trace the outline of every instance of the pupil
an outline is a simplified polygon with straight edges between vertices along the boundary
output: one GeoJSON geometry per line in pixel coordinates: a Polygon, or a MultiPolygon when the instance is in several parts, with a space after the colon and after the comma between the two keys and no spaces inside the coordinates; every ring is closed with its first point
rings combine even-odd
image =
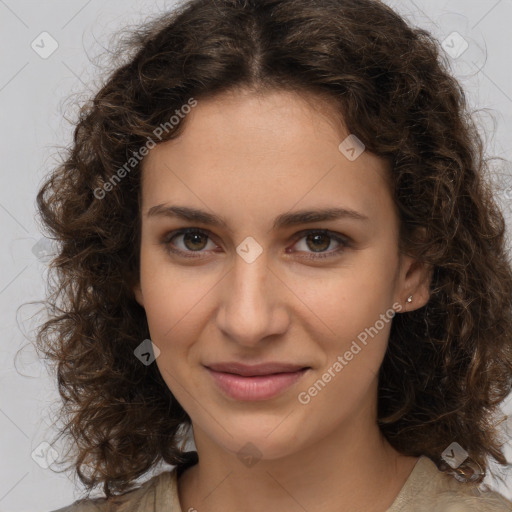
{"type": "Polygon", "coordinates": [[[329,241],[328,237],[324,234],[312,234],[314,235],[310,235],[307,237],[308,241],[312,239],[318,241],[318,238],[322,238],[323,237],[325,241],[327,241],[326,245],[324,242],[323,247],[319,247],[318,245],[315,246],[317,249],[324,250],[329,246],[329,241]]]}
{"type": "MultiPolygon", "coordinates": [[[[187,242],[191,240],[191,238],[196,237],[197,237],[196,240],[192,240],[192,244],[196,243],[198,238],[204,237],[204,235],[199,233],[186,233],[184,237],[184,242],[188,249],[200,249],[204,247],[200,247],[194,246],[196,247],[191,247],[187,242]]],[[[199,243],[198,241],[199,245],[201,245],[200,241],[199,243]]]]}

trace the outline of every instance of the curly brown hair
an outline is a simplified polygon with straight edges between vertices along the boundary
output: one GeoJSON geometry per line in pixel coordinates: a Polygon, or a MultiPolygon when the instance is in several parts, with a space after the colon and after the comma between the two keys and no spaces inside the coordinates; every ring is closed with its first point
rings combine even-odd
{"type": "Polygon", "coordinates": [[[506,251],[505,222],[488,179],[489,161],[484,158],[483,143],[459,82],[454,78],[437,40],[425,30],[412,26],[390,8],[376,0],[192,0],[130,31],[115,49],[126,60],[109,75],[95,96],[81,107],[73,142],[59,166],[46,178],[37,196],[37,206],[46,230],[61,246],[50,267],[57,280],[46,298],[51,316],[37,332],[37,347],[55,366],[64,422],[61,432],[73,440],[72,466],[89,491],[101,483],[107,497],[130,489],[135,480],[163,460],[172,466],[184,461],[182,427],[190,426],[190,418],[172,394],[155,365],[142,365],[132,352],[150,334],[144,310],[136,301],[132,290],[139,277],[140,217],[140,161],[127,172],[126,164],[149,140],[156,144],[177,137],[186,126],[186,119],[172,126],[169,119],[192,98],[201,99],[241,86],[262,90],[285,89],[328,97],[350,132],[364,142],[367,150],[392,162],[391,188],[400,218],[400,250],[432,265],[431,295],[427,306],[394,317],[387,351],[379,373],[378,426],[392,446],[405,455],[429,457],[442,467],[442,451],[456,440],[485,471],[490,457],[507,466],[495,415],[512,388],[512,272],[506,251]],[[122,178],[112,184],[112,177],[123,168],[122,178]]]}

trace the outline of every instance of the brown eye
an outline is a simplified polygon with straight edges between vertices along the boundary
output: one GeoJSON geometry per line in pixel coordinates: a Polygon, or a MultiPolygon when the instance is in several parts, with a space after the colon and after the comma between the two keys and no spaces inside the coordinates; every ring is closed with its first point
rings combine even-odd
{"type": "Polygon", "coordinates": [[[348,247],[350,247],[350,241],[341,235],[324,230],[318,230],[314,231],[309,231],[298,233],[304,235],[294,244],[300,246],[303,239],[304,241],[298,252],[304,252],[307,259],[320,259],[338,255],[348,247]],[[338,245],[334,250],[327,251],[333,241],[338,245]]]}
{"type": "Polygon", "coordinates": [[[327,249],[330,245],[330,237],[323,233],[314,233],[316,234],[311,234],[306,237],[308,247],[315,251],[317,250],[321,252],[327,249]]]}
{"type": "MultiPolygon", "coordinates": [[[[190,253],[198,253],[198,257],[207,248],[210,238],[207,233],[199,229],[189,228],[174,232],[169,235],[163,240],[163,244],[166,246],[168,251],[187,257],[196,257],[190,253]]],[[[213,249],[217,246],[211,241],[213,247],[209,249],[213,249]]]]}
{"type": "Polygon", "coordinates": [[[194,251],[203,249],[205,245],[205,242],[208,238],[205,234],[196,232],[187,233],[183,234],[183,243],[187,249],[194,251]]]}
{"type": "MultiPolygon", "coordinates": [[[[298,234],[303,236],[297,239],[296,245],[300,245],[299,241],[304,245],[300,250],[291,252],[305,253],[304,257],[308,259],[320,259],[338,255],[350,246],[350,240],[336,233],[324,230],[317,230],[313,231],[309,230],[298,234]],[[332,250],[328,250],[334,242],[337,246],[332,250]]],[[[166,250],[179,256],[194,258],[199,257],[209,250],[214,250],[217,246],[211,239],[209,233],[197,228],[187,228],[181,230],[175,231],[167,235],[162,242],[166,250]],[[208,249],[208,241],[213,245],[208,249]]]]}

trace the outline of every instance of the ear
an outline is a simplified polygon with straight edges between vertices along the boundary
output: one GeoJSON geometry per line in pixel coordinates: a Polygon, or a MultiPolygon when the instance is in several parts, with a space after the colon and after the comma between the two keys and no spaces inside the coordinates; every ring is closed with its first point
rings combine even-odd
{"type": "Polygon", "coordinates": [[[140,281],[139,281],[131,287],[134,294],[136,300],[143,308],[144,306],[144,302],[141,288],[140,283],[140,281]]]}
{"type": "MultiPolygon", "coordinates": [[[[395,298],[398,303],[402,305],[402,312],[410,311],[418,309],[426,305],[430,298],[430,285],[432,280],[433,270],[432,265],[420,261],[412,256],[400,253],[400,266],[398,278],[398,284],[395,298]],[[412,296],[412,300],[408,303],[407,299],[412,296]]],[[[426,238],[426,234],[425,228],[418,228],[415,234],[419,241],[426,238]]]]}
{"type": "Polygon", "coordinates": [[[431,265],[421,262],[410,256],[401,255],[401,267],[399,277],[399,284],[396,295],[396,301],[402,305],[402,312],[410,311],[418,309],[426,305],[430,298],[430,285],[432,278],[433,269],[431,265]],[[407,302],[408,297],[412,297],[411,301],[407,302]]]}

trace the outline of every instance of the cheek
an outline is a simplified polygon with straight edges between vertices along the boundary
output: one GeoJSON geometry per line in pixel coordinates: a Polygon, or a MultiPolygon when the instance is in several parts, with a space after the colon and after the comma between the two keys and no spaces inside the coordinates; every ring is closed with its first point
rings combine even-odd
{"type": "MultiPolygon", "coordinates": [[[[299,305],[302,312],[310,318],[309,325],[314,326],[318,334],[323,333],[323,337],[332,345],[355,338],[363,329],[372,327],[387,311],[390,316],[394,293],[394,272],[397,261],[372,251],[361,255],[359,262],[355,257],[352,264],[321,272],[314,276],[301,276],[293,279],[289,286],[303,305],[299,305]]],[[[383,327],[379,321],[379,331],[383,327]]]]}
{"type": "Polygon", "coordinates": [[[171,263],[165,253],[165,249],[157,246],[150,246],[141,250],[141,286],[148,325],[155,343],[164,345],[173,339],[180,339],[177,333],[200,323],[201,306],[204,302],[216,281],[213,276],[207,274],[198,267],[180,267],[171,263]]]}
{"type": "Polygon", "coordinates": [[[329,335],[315,338],[316,344],[321,344],[324,353],[323,364],[299,390],[303,393],[299,398],[300,404],[311,403],[310,411],[333,411],[328,422],[331,426],[343,418],[355,413],[368,398],[377,382],[379,370],[386,352],[389,335],[395,311],[382,305],[382,299],[354,301],[349,297],[338,303],[336,311],[330,311],[330,318],[327,309],[321,310],[329,325],[330,331],[329,335]]]}

